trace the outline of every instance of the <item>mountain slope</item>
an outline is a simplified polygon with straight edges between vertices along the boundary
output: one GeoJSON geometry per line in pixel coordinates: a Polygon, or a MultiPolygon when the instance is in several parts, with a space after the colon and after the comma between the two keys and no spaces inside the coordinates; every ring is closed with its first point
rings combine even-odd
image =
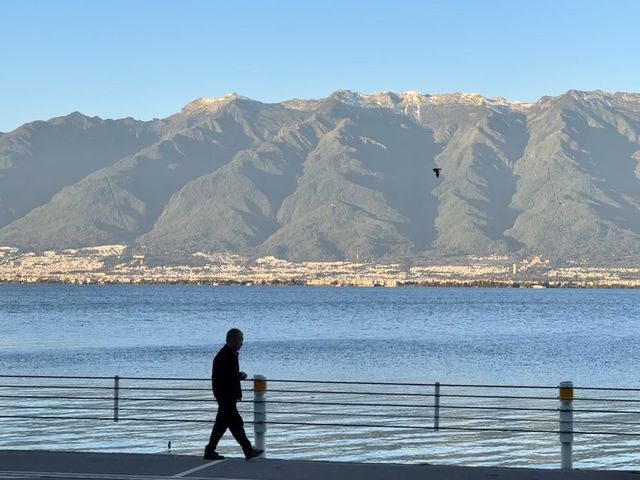
{"type": "Polygon", "coordinates": [[[384,258],[480,255],[544,256],[558,260],[581,260],[610,263],[621,257],[640,256],[640,94],[570,91],[558,97],[545,97],[530,105],[489,99],[473,94],[426,95],[414,92],[364,95],[341,89],[325,99],[289,101],[268,105],[233,94],[221,98],[196,100],[171,117],[150,122],[89,118],[77,113],[43,122],[34,122],[0,136],[0,244],[32,249],[73,247],[110,243],[139,244],[163,256],[204,250],[269,255],[297,260],[368,260],[384,258]],[[443,169],[438,180],[431,169],[443,169]]]}
{"type": "Polygon", "coordinates": [[[260,112],[255,113],[254,104],[243,99],[233,98],[203,113],[200,101],[188,106],[178,115],[171,117],[165,126],[161,139],[133,155],[117,160],[113,164],[94,172],[56,194],[49,203],[34,210],[25,216],[0,229],[0,242],[35,249],[71,246],[84,246],[105,243],[132,243],[138,237],[151,229],[171,196],[189,181],[214,170],[227,163],[238,151],[263,141],[271,135],[268,122],[261,122],[260,112]],[[243,110],[237,103],[249,104],[249,112],[254,116],[247,119],[243,110]],[[260,129],[257,135],[253,129],[260,129]]]}
{"type": "Polygon", "coordinates": [[[102,120],[96,117],[90,118],[76,112],[64,117],[55,118],[47,122],[40,121],[27,124],[0,137],[0,227],[27,214],[34,208],[47,203],[55,193],[97,170],[105,167],[125,156],[136,152],[159,139],[163,122],[140,122],[132,119],[114,120],[102,120]]]}
{"type": "Polygon", "coordinates": [[[592,94],[571,91],[561,97],[542,102],[530,113],[529,124],[531,138],[522,159],[514,168],[520,178],[513,202],[514,207],[523,210],[508,233],[523,243],[530,250],[534,249],[544,255],[557,258],[595,258],[610,260],[617,256],[637,255],[640,250],[640,181],[638,177],[638,161],[640,157],[640,110],[629,105],[620,104],[620,96],[592,94]]]}

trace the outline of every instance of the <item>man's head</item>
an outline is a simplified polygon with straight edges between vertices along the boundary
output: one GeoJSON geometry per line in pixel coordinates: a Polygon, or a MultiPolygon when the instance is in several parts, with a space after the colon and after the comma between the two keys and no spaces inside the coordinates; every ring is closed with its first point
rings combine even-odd
{"type": "Polygon", "coordinates": [[[243,340],[244,336],[242,331],[236,328],[232,328],[227,332],[226,339],[226,343],[232,350],[236,352],[240,350],[243,344],[243,340]]]}

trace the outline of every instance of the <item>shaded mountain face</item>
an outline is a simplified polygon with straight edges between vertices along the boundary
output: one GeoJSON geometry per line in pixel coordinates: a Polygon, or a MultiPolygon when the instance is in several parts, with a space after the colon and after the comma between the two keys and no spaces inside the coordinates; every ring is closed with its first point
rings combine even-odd
{"type": "Polygon", "coordinates": [[[131,119],[115,120],[102,120],[96,117],[90,118],[76,112],[64,117],[55,118],[47,122],[38,121],[30,123],[0,137],[0,228],[24,216],[36,207],[46,204],[64,187],[72,185],[98,169],[106,167],[126,156],[137,152],[159,138],[163,122],[141,122],[131,119]]]}
{"type": "Polygon", "coordinates": [[[0,244],[30,249],[65,248],[112,243],[143,244],[156,254],[174,255],[204,250],[269,255],[295,260],[370,260],[427,256],[498,255],[540,255],[557,260],[582,260],[611,263],[640,253],[640,95],[570,91],[559,97],[545,97],[535,104],[525,105],[466,94],[432,95],[387,92],[369,95],[339,90],[326,99],[264,104],[236,95],[195,101],[170,118],[148,122],[92,119],[77,113],[43,122],[34,122],[0,136],[0,244]],[[438,179],[432,168],[443,169],[438,179]]]}

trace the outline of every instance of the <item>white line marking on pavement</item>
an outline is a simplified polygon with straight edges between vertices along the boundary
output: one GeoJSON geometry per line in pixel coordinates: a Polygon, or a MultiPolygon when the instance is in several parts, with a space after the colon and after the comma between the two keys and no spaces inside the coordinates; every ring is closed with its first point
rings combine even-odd
{"type": "MultiPolygon", "coordinates": [[[[136,475],[116,474],[101,474],[83,473],[32,471],[0,471],[0,480],[11,480],[41,478],[56,478],[67,479],[90,480],[167,480],[173,478],[184,478],[184,477],[136,475]]],[[[258,480],[248,478],[238,479],[230,477],[189,477],[189,480],[258,480]]],[[[213,464],[219,463],[225,460],[218,460],[197,468],[202,469],[213,464]]],[[[189,475],[188,471],[177,475],[189,475]]]]}
{"type": "Polygon", "coordinates": [[[31,478],[52,478],[75,479],[109,480],[165,480],[171,477],[165,476],[128,475],[116,474],[102,474],[61,472],[33,471],[0,471],[0,479],[31,478]]]}
{"type": "Polygon", "coordinates": [[[221,460],[216,460],[197,467],[191,469],[174,475],[171,477],[175,478],[179,478],[196,472],[207,468],[225,461],[225,459],[219,459],[221,460]]]}

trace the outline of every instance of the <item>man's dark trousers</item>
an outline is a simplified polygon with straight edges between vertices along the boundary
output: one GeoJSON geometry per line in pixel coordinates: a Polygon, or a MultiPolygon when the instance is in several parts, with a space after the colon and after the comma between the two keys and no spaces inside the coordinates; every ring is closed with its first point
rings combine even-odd
{"type": "Polygon", "coordinates": [[[237,402],[228,400],[224,401],[217,399],[218,405],[218,410],[213,428],[211,434],[209,442],[205,450],[207,452],[213,452],[217,447],[219,441],[228,428],[235,439],[240,445],[245,455],[252,450],[252,445],[246,435],[244,428],[244,422],[237,409],[237,402]]]}

